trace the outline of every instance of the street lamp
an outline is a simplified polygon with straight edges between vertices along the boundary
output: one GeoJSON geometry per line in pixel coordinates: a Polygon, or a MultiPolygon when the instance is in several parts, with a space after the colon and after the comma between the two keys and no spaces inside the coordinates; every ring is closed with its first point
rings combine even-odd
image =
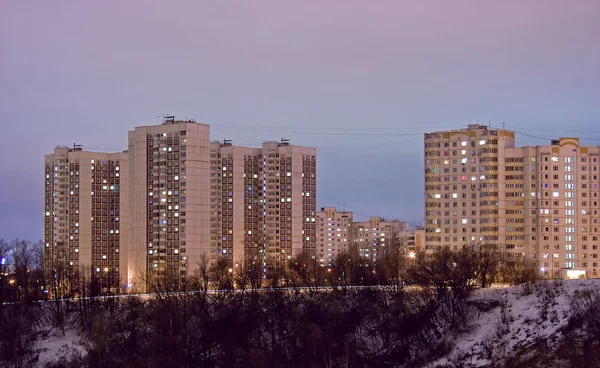
{"type": "Polygon", "coordinates": [[[409,258],[411,258],[413,263],[413,265],[414,267],[416,255],[415,252],[410,252],[409,254],[409,258]]]}

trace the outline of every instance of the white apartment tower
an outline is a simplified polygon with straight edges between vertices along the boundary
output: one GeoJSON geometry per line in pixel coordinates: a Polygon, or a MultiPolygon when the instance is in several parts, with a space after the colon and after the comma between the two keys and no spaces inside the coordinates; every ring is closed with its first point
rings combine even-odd
{"type": "Polygon", "coordinates": [[[58,266],[67,268],[66,272],[72,276],[77,275],[80,270],[90,269],[92,277],[103,290],[116,290],[123,286],[126,280],[126,255],[122,250],[127,249],[128,229],[125,225],[128,221],[128,200],[126,188],[128,184],[128,156],[126,152],[116,153],[108,153],[84,151],[80,144],[72,147],[60,146],[54,149],[53,153],[45,156],[44,234],[44,266],[47,273],[52,274],[58,266]]]}
{"type": "Polygon", "coordinates": [[[282,266],[296,254],[304,250],[316,255],[316,152],[315,148],[290,145],[286,139],[279,142],[265,142],[261,148],[255,148],[235,146],[228,140],[221,142],[213,142],[210,149],[211,177],[210,187],[211,199],[211,218],[210,251],[213,262],[218,257],[226,257],[232,265],[241,261],[245,256],[248,261],[260,261],[266,269],[268,261],[282,266]]]}
{"type": "Polygon", "coordinates": [[[305,250],[316,257],[316,148],[293,146],[285,138],[278,142],[266,142],[259,148],[233,146],[230,141],[210,144],[209,126],[191,120],[179,121],[171,116],[158,125],[137,127],[128,134],[128,150],[119,153],[84,152],[81,146],[59,147],[45,157],[45,196],[44,219],[45,265],[49,272],[62,260],[75,271],[81,266],[90,267],[105,289],[127,285],[129,291],[145,291],[150,281],[168,280],[174,287],[180,280],[192,275],[196,267],[205,261],[209,267],[220,257],[225,257],[231,265],[249,257],[254,262],[263,263],[265,273],[269,262],[282,266],[296,254],[305,250]]]}
{"type": "Polygon", "coordinates": [[[426,249],[435,249],[444,246],[455,248],[465,244],[486,243],[497,244],[510,257],[525,257],[536,260],[542,272],[551,277],[559,277],[565,273],[570,277],[598,277],[598,223],[600,219],[598,212],[599,192],[600,146],[580,146],[578,138],[559,138],[548,145],[516,148],[514,144],[514,132],[470,124],[468,129],[425,134],[425,171],[426,249]]]}
{"type": "Polygon", "coordinates": [[[202,261],[201,257],[209,252],[209,223],[210,203],[209,126],[191,121],[178,121],[169,116],[161,125],[136,127],[129,135],[130,183],[129,187],[130,209],[130,239],[128,253],[128,284],[138,282],[137,288],[141,290],[145,288],[141,279],[149,279],[148,275],[159,276],[165,275],[172,279],[189,276],[202,261]]]}

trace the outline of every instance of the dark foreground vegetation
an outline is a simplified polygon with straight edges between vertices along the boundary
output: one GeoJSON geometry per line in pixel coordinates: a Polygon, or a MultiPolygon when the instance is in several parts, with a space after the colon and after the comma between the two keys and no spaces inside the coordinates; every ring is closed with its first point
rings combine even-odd
{"type": "MultiPolygon", "coordinates": [[[[152,297],[137,296],[86,298],[77,300],[51,299],[41,302],[40,287],[45,281],[35,246],[22,250],[27,257],[13,257],[14,265],[9,274],[4,268],[0,289],[3,303],[0,307],[0,366],[13,367],[39,366],[36,340],[49,329],[63,333],[74,329],[86,343],[87,354],[65,356],[61,361],[46,364],[53,367],[419,367],[447,353],[456,335],[466,331],[469,314],[473,307],[468,298],[472,290],[498,280],[516,284],[534,282],[537,278],[536,266],[523,260],[505,262],[494,247],[469,247],[456,252],[440,251],[426,258],[423,253],[410,258],[401,246],[382,252],[377,265],[367,266],[354,249],[340,255],[331,269],[320,267],[312,257],[302,254],[282,268],[268,269],[268,285],[257,281],[256,270],[248,265],[240,265],[241,272],[228,272],[229,265],[222,262],[198,272],[176,288],[157,281],[151,285],[152,297]],[[204,292],[213,284],[218,291],[204,292]]],[[[578,312],[585,326],[593,331],[598,328],[597,300],[590,299],[578,312]],[[592,314],[597,322],[589,322],[592,314]]],[[[82,272],[77,280],[79,292],[84,296],[92,293],[95,283],[82,272]]],[[[597,354],[597,342],[579,338],[587,354],[597,354]]],[[[47,284],[58,291],[61,287],[52,280],[47,284]]],[[[13,250],[26,245],[13,242],[13,250]]]]}

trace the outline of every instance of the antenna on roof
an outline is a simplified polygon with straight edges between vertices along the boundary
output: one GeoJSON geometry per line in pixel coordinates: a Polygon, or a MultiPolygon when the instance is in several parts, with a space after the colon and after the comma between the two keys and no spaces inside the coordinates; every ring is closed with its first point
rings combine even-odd
{"type": "Polygon", "coordinates": [[[175,121],[175,116],[173,115],[163,115],[163,124],[170,123],[174,123],[175,121]]]}
{"type": "Polygon", "coordinates": [[[505,129],[505,122],[501,123],[503,124],[503,129],[505,129]]]}

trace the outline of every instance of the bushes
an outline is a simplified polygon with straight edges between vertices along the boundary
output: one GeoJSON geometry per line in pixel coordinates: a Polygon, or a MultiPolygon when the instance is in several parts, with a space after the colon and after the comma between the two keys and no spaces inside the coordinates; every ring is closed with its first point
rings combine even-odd
{"type": "MultiPolygon", "coordinates": [[[[418,289],[397,293],[385,288],[368,288],[356,290],[333,290],[325,292],[300,292],[281,290],[258,292],[180,294],[147,299],[135,296],[122,299],[118,303],[101,301],[91,309],[88,327],[85,332],[89,346],[87,357],[73,362],[65,361],[61,363],[68,366],[113,367],[316,367],[416,366],[433,351],[437,351],[448,343],[443,336],[454,328],[448,321],[448,313],[455,305],[440,297],[431,289],[418,289]]],[[[72,322],[79,310],[74,308],[67,319],[72,322]]]]}

